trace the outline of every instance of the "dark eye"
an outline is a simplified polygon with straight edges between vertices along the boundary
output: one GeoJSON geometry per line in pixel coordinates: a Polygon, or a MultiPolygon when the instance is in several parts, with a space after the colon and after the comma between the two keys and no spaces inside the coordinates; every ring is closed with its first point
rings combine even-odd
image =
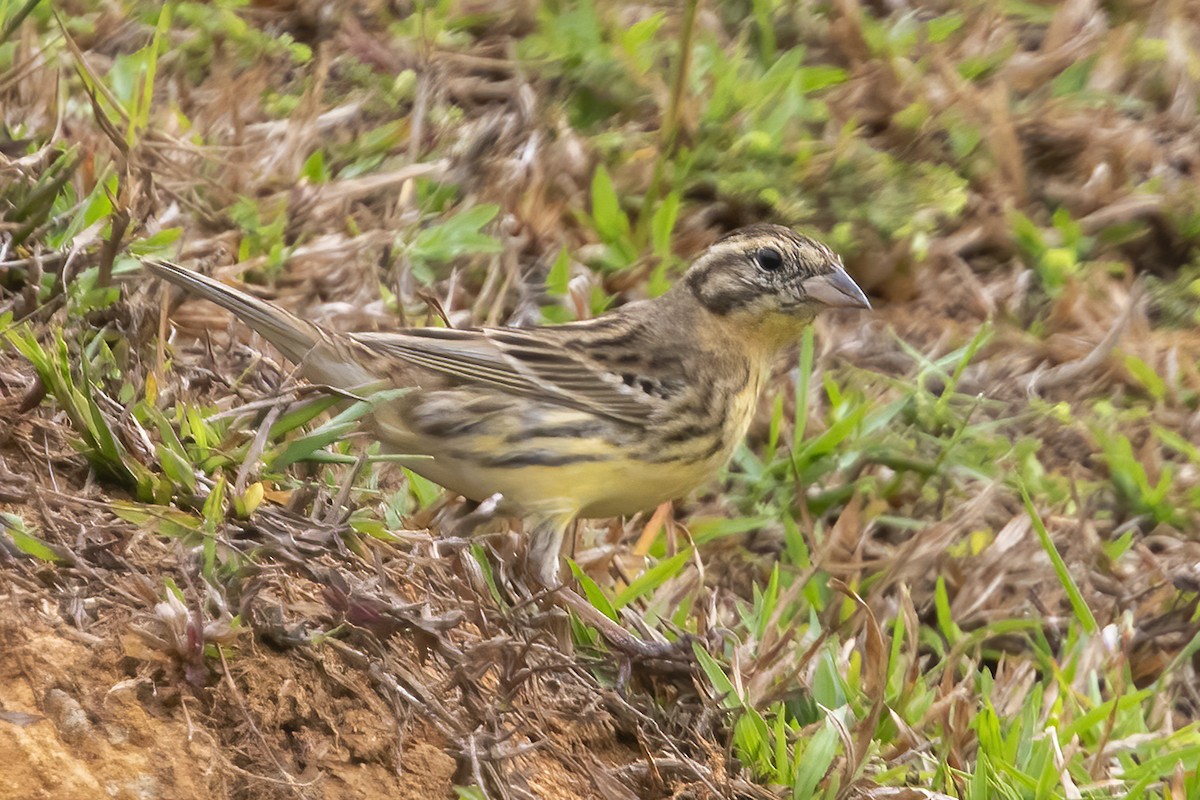
{"type": "Polygon", "coordinates": [[[781,268],[783,264],[783,259],[781,255],[777,250],[768,247],[758,250],[755,256],[756,261],[759,267],[764,271],[773,272],[781,268]]]}

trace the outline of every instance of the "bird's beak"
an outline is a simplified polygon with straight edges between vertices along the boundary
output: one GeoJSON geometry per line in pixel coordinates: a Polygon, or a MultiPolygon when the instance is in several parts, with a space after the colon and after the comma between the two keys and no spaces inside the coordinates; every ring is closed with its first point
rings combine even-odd
{"type": "Polygon", "coordinates": [[[871,309],[870,302],[863,292],[844,270],[839,268],[829,273],[806,279],[801,284],[807,296],[829,307],[871,309]]]}

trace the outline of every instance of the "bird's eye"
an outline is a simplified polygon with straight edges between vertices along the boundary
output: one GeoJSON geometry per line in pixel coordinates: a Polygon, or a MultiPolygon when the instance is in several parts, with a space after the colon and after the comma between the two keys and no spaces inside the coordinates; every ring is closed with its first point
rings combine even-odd
{"type": "Polygon", "coordinates": [[[781,268],[783,264],[783,259],[781,255],[777,250],[767,247],[757,251],[755,258],[758,265],[763,271],[773,272],[781,268]]]}

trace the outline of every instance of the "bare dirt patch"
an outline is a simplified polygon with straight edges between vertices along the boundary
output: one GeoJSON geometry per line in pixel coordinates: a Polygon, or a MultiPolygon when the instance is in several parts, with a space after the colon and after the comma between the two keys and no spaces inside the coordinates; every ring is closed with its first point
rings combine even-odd
{"type": "Polygon", "coordinates": [[[222,780],[213,768],[214,754],[211,737],[194,735],[181,715],[141,696],[146,690],[120,666],[123,657],[112,642],[98,641],[90,646],[51,628],[29,609],[19,609],[9,602],[0,634],[0,704],[6,716],[0,724],[0,793],[7,797],[47,800],[62,798],[115,798],[119,800],[150,800],[169,797],[186,799],[211,797],[222,780]]]}
{"type": "MultiPolygon", "coordinates": [[[[446,738],[411,708],[397,717],[333,651],[317,663],[261,647],[241,654],[229,662],[229,676],[201,690],[171,684],[161,668],[167,662],[112,625],[105,636],[52,627],[31,604],[33,598],[9,596],[0,646],[0,794],[31,800],[90,799],[142,800],[229,797],[260,798],[291,797],[360,800],[453,797],[452,786],[471,780],[449,753],[446,738]]],[[[515,759],[524,784],[540,798],[583,798],[596,796],[586,766],[624,767],[637,753],[615,742],[611,726],[559,719],[547,734],[561,744],[548,749],[536,748],[515,759]]]]}

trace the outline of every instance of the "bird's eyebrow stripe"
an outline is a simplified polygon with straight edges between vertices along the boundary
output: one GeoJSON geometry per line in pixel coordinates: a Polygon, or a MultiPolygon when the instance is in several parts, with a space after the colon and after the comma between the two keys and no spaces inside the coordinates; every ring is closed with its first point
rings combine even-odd
{"type": "Polygon", "coordinates": [[[715,242],[709,249],[710,255],[722,255],[726,253],[734,253],[743,258],[751,258],[758,248],[750,248],[757,242],[762,247],[773,247],[802,261],[814,251],[817,259],[841,264],[840,259],[834,251],[821,241],[789,231],[769,230],[753,227],[733,232],[715,242]]]}

